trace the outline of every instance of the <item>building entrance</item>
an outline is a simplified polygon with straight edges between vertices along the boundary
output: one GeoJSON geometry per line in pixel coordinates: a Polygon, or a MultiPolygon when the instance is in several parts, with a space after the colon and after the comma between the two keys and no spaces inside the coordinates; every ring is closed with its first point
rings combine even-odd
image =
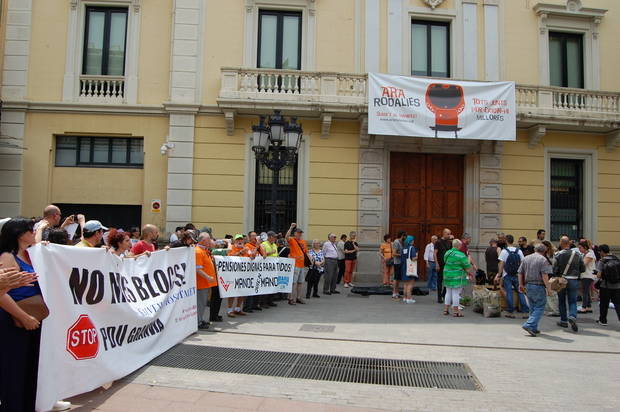
{"type": "Polygon", "coordinates": [[[460,155],[428,154],[397,152],[390,152],[390,233],[393,237],[402,230],[415,237],[415,245],[419,252],[418,263],[418,268],[421,278],[425,278],[425,266],[423,256],[425,245],[429,242],[431,235],[440,235],[443,228],[450,228],[455,237],[462,235],[463,227],[464,183],[464,156],[460,155]]]}

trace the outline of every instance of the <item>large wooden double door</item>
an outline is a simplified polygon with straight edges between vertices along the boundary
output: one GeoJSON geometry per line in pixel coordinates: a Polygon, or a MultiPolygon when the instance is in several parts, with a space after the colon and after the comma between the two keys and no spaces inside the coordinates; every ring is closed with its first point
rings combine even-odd
{"type": "Polygon", "coordinates": [[[425,278],[425,267],[423,257],[424,249],[433,234],[440,236],[443,228],[450,228],[455,237],[461,236],[463,228],[464,180],[464,157],[460,155],[428,154],[396,152],[392,152],[390,156],[390,233],[394,238],[398,232],[402,230],[415,237],[415,245],[420,254],[418,261],[422,278],[425,278]]]}

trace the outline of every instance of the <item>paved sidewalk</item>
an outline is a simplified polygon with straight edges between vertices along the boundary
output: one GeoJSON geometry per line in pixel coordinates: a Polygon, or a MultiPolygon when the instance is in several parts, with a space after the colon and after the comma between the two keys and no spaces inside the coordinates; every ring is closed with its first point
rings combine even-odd
{"type": "Polygon", "coordinates": [[[226,412],[267,411],[348,412],[357,411],[372,412],[378,409],[363,409],[284,399],[276,399],[254,396],[220,393],[194,389],[186,389],[118,382],[113,385],[108,390],[100,389],[69,399],[74,406],[71,410],[78,411],[141,412],[179,412],[210,411],[226,412]]]}
{"type": "Polygon", "coordinates": [[[580,330],[577,334],[554,325],[558,318],[545,317],[541,325],[542,335],[533,339],[519,327],[524,320],[503,318],[486,319],[467,308],[463,319],[442,315],[442,305],[435,303],[436,296],[416,297],[417,303],[408,305],[393,301],[389,296],[358,297],[345,291],[342,295],[325,296],[294,307],[280,303],[279,307],[218,323],[211,331],[192,335],[184,341],[188,344],[279,351],[399,359],[462,362],[468,365],[484,387],[484,391],[466,391],[320,381],[248,375],[147,365],[116,384],[106,392],[93,392],[74,399],[85,410],[210,410],[346,410],[355,409],[435,411],[472,410],[504,411],[576,410],[617,410],[620,406],[617,396],[617,379],[620,368],[620,324],[610,317],[610,326],[603,328],[593,323],[597,313],[579,318],[580,330]],[[330,326],[319,331],[301,331],[302,325],[330,326]]]}

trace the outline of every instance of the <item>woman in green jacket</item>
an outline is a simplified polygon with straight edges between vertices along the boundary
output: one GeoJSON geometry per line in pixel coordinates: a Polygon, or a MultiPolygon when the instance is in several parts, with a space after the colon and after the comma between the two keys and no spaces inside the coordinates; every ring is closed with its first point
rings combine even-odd
{"type": "Polygon", "coordinates": [[[473,280],[473,274],[471,265],[467,256],[458,249],[461,247],[461,240],[455,239],[452,244],[452,249],[445,252],[444,259],[445,263],[443,271],[443,284],[446,289],[445,304],[444,315],[449,315],[449,308],[452,304],[454,317],[463,317],[463,313],[459,310],[460,298],[463,287],[467,285],[468,281],[473,280]]]}

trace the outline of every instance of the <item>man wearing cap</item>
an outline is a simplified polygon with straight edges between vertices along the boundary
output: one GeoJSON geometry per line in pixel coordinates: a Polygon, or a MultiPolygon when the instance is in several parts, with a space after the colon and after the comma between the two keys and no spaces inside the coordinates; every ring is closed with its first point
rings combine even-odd
{"type": "Polygon", "coordinates": [[[302,238],[303,230],[297,227],[296,223],[292,223],[285,236],[290,248],[289,257],[295,259],[295,269],[294,273],[292,293],[290,294],[288,303],[291,305],[295,305],[298,303],[305,304],[301,297],[304,282],[307,269],[305,266],[305,256],[308,250],[306,243],[302,238]]]}
{"type": "Polygon", "coordinates": [[[141,240],[135,244],[132,248],[131,253],[136,256],[140,255],[146,252],[154,252],[156,243],[159,235],[159,231],[157,227],[151,224],[147,224],[143,226],[141,240]]]}
{"type": "Polygon", "coordinates": [[[103,238],[104,231],[109,229],[102,225],[100,221],[96,220],[89,220],[84,224],[83,231],[83,239],[74,246],[79,247],[98,247],[101,242],[103,238]]]}
{"type": "MultiPolygon", "coordinates": [[[[243,307],[245,298],[241,296],[234,298],[227,298],[227,316],[233,318],[237,316],[245,316],[247,313],[243,311],[243,307]],[[234,304],[236,299],[236,305],[234,304]]],[[[233,239],[232,247],[228,252],[228,256],[233,256],[248,257],[248,248],[245,247],[244,242],[244,236],[240,234],[236,234],[233,239]]]]}

